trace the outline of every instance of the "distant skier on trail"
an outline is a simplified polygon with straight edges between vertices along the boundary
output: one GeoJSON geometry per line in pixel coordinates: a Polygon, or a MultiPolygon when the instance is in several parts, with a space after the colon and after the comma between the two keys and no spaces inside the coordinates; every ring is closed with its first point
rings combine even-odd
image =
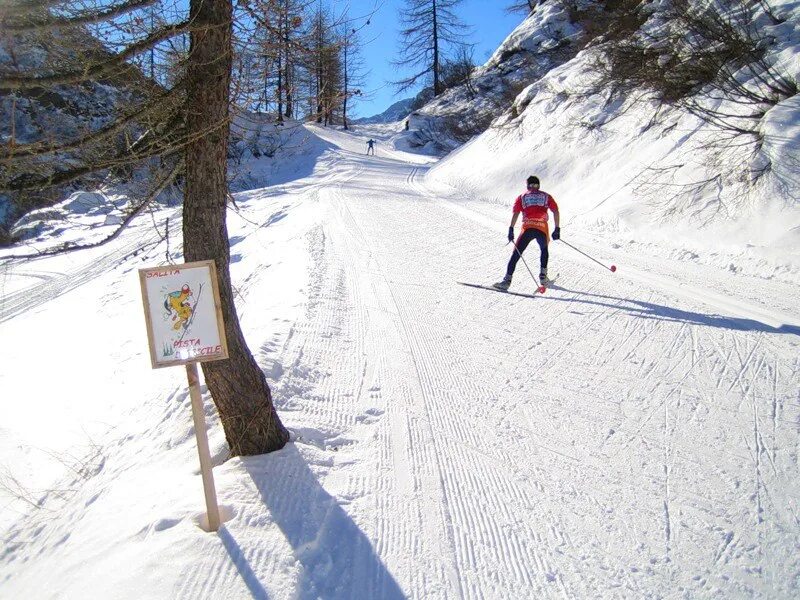
{"type": "Polygon", "coordinates": [[[366,142],[367,144],[367,155],[370,155],[370,153],[374,156],[375,152],[374,146],[376,142],[372,139],[370,139],[366,142]]]}
{"type": "Polygon", "coordinates": [[[536,240],[540,248],[540,272],[539,276],[540,284],[544,286],[548,283],[547,270],[549,256],[548,247],[549,240],[548,209],[553,212],[555,227],[551,238],[555,240],[560,239],[560,217],[557,203],[551,195],[539,189],[540,182],[537,176],[528,176],[527,181],[527,191],[516,198],[513,208],[513,213],[508,233],[508,240],[515,246],[508,264],[505,277],[499,282],[495,283],[492,287],[504,291],[508,291],[518,261],[530,242],[536,240]],[[514,227],[521,212],[523,215],[522,230],[518,238],[514,242],[514,227]]]}

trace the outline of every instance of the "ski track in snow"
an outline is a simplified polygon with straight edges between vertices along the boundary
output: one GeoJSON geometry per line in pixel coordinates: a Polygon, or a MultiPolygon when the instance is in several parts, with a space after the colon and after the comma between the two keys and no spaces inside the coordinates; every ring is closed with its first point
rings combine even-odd
{"type": "MultiPolygon", "coordinates": [[[[71,270],[67,273],[40,274],[35,272],[21,272],[13,266],[0,265],[5,270],[13,269],[15,276],[27,276],[42,280],[35,285],[5,293],[0,278],[0,323],[7,321],[24,312],[30,311],[62,295],[87,283],[137,257],[141,260],[153,257],[152,246],[160,239],[160,233],[154,229],[150,223],[141,220],[135,225],[129,226],[121,235],[118,243],[64,255],[71,264],[71,270]]],[[[25,268],[29,268],[35,261],[25,262],[25,268]]],[[[179,214],[177,211],[172,218],[179,214]]]]}
{"type": "MultiPolygon", "coordinates": [[[[424,165],[403,162],[401,153],[367,158],[351,150],[361,142],[343,133],[314,130],[340,149],[330,153],[328,174],[296,190],[315,216],[303,235],[311,266],[304,310],[279,348],[267,341],[254,353],[261,364],[278,363],[272,385],[278,408],[293,432],[294,443],[270,461],[234,459],[219,468],[221,502],[235,511],[218,536],[197,535],[205,562],[181,573],[166,598],[460,598],[794,597],[800,586],[800,561],[797,557],[799,478],[798,318],[729,296],[711,279],[704,290],[648,268],[647,258],[615,253],[621,276],[615,278],[556,245],[551,255],[551,272],[560,272],[559,282],[543,296],[529,299],[457,286],[455,281],[492,282],[503,274],[509,251],[502,243],[506,221],[475,203],[427,187],[424,165]]],[[[521,262],[511,290],[532,291],[536,288],[521,262]]],[[[122,241],[96,268],[107,269],[131,250],[122,241]]],[[[4,304],[2,318],[11,319],[20,309],[15,293],[4,304]]],[[[95,272],[87,266],[76,273],[87,278],[95,272]]]]}

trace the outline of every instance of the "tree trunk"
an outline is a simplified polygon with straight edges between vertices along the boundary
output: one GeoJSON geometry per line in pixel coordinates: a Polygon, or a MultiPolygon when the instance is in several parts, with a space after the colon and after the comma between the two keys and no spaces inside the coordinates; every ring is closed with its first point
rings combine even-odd
{"type": "Polygon", "coordinates": [[[286,102],[285,117],[289,119],[294,118],[294,75],[292,67],[289,62],[289,59],[287,55],[286,59],[284,81],[285,94],[286,102]]]}
{"type": "Polygon", "coordinates": [[[440,67],[439,44],[439,36],[438,13],[436,0],[433,0],[432,8],[433,12],[432,14],[433,52],[433,68],[434,90],[434,96],[439,96],[442,92],[440,80],[440,67]]]}
{"type": "Polygon", "coordinates": [[[343,77],[343,97],[342,118],[344,130],[348,130],[347,114],[348,102],[348,50],[350,41],[346,34],[343,46],[343,60],[344,62],[342,71],[343,77]]]}
{"type": "Polygon", "coordinates": [[[283,101],[284,87],[282,70],[283,68],[281,51],[279,50],[278,54],[277,77],[277,87],[276,92],[278,104],[277,111],[278,109],[278,122],[283,123],[283,101]]]}
{"type": "Polygon", "coordinates": [[[286,118],[291,119],[294,113],[293,108],[293,86],[294,84],[292,71],[290,40],[290,22],[289,13],[290,7],[288,3],[285,6],[285,11],[282,16],[283,20],[283,40],[284,72],[283,81],[286,103],[286,108],[284,114],[286,118]]]}
{"type": "Polygon", "coordinates": [[[231,48],[232,11],[231,0],[191,0],[190,7],[192,27],[190,54],[187,71],[187,133],[191,141],[186,150],[186,186],[183,215],[184,253],[186,261],[214,259],[218,274],[222,311],[230,356],[228,360],[203,363],[205,379],[218,410],[232,455],[254,455],[281,449],[290,437],[278,418],[265,377],[246,345],[236,313],[229,269],[230,249],[226,223],[226,203],[228,192],[226,175],[229,126],[229,88],[231,68],[231,48]]]}

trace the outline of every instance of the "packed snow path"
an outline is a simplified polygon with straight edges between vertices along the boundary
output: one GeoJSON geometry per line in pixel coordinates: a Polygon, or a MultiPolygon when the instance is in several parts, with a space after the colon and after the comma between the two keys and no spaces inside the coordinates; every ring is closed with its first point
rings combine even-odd
{"type": "MultiPolygon", "coordinates": [[[[156,514],[142,542],[181,565],[147,584],[148,598],[402,598],[796,597],[800,589],[800,394],[800,318],[792,304],[796,286],[748,280],[710,268],[613,249],[614,241],[564,228],[564,238],[620,267],[614,276],[558,243],[552,244],[550,274],[559,273],[558,285],[542,297],[528,298],[459,286],[458,281],[488,284],[502,277],[509,250],[503,244],[511,207],[499,207],[425,184],[425,164],[378,146],[378,157],[365,157],[363,140],[341,132],[315,131],[333,146],[319,161],[313,177],[276,189],[256,190],[237,196],[241,216],[231,213],[233,266],[246,338],[271,381],[279,411],[295,437],[285,450],[268,456],[224,461],[217,420],[217,488],[229,519],[219,535],[204,534],[176,511],[173,518],[156,514]],[[299,300],[277,314],[272,296],[296,289],[299,300]],[[166,535],[200,562],[183,564],[166,545],[166,535]]],[[[144,460],[154,460],[156,444],[164,462],[192,455],[186,394],[175,381],[160,380],[164,392],[147,391],[143,430],[130,432],[144,460]]],[[[0,584],[18,591],[47,575],[47,560],[62,551],[53,544],[26,568],[13,562],[27,551],[20,546],[0,557],[0,584]]],[[[531,277],[520,262],[511,291],[533,292],[531,277]]],[[[137,360],[125,364],[132,377],[146,376],[145,347],[137,360]]],[[[171,511],[168,489],[162,505],[151,497],[152,511],[171,511]]],[[[192,488],[185,506],[201,506],[200,488],[192,488]]],[[[12,526],[12,542],[34,527],[23,523],[12,526]]],[[[141,588],[128,584],[116,597],[136,597],[141,588]]],[[[563,219],[569,220],[569,198],[559,198],[563,219]]],[[[533,269],[538,257],[533,246],[525,256],[533,269]]],[[[89,595],[113,584],[79,588],[89,595]]],[[[133,297],[127,310],[141,310],[133,297]]]]}

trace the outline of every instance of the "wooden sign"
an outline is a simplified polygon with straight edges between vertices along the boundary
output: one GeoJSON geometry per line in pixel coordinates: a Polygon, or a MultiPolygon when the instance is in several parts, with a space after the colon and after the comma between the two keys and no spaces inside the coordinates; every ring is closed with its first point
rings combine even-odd
{"type": "Polygon", "coordinates": [[[223,321],[221,313],[218,286],[214,262],[209,260],[172,266],[140,269],[139,273],[146,319],[152,367],[157,368],[229,358],[228,354],[223,321]]]}
{"type": "Polygon", "coordinates": [[[152,368],[185,365],[186,369],[206,503],[209,531],[218,531],[221,522],[217,500],[198,373],[197,363],[229,358],[220,303],[215,264],[210,260],[165,267],[139,269],[152,368]]]}

